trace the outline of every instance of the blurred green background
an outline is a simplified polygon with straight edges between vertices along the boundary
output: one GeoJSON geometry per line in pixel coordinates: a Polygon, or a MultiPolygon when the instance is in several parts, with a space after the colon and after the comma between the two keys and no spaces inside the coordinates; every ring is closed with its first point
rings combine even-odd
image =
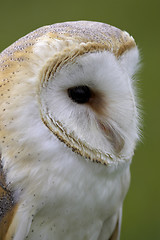
{"type": "Polygon", "coordinates": [[[130,189],[124,203],[123,214],[123,219],[121,240],[137,240],[141,239],[150,240],[156,240],[160,239],[160,230],[159,226],[160,216],[160,158],[159,150],[160,124],[160,99],[159,95],[160,89],[160,62],[159,58],[160,54],[160,0],[136,0],[132,1],[126,0],[97,0],[88,1],[84,0],[79,1],[73,0],[58,1],[50,0],[29,0],[25,1],[15,0],[13,1],[1,1],[0,8],[0,51],[1,51],[22,36],[35,29],[41,26],[71,20],[91,20],[105,22],[127,31],[134,36],[141,52],[142,62],[142,68],[138,75],[139,96],[140,96],[143,114],[143,135],[142,142],[138,145],[131,168],[132,178],[130,189]]]}

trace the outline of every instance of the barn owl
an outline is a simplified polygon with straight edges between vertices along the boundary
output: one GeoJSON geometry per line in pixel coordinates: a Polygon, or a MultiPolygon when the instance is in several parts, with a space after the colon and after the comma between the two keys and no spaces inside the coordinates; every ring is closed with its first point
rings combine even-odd
{"type": "Polygon", "coordinates": [[[133,76],[137,70],[139,59],[139,53],[135,41],[128,33],[117,28],[103,23],[84,21],[60,23],[40,28],[21,38],[1,53],[0,58],[0,156],[0,240],[112,240],[120,238],[121,217],[123,201],[128,190],[130,179],[130,165],[138,137],[138,114],[133,76]]]}

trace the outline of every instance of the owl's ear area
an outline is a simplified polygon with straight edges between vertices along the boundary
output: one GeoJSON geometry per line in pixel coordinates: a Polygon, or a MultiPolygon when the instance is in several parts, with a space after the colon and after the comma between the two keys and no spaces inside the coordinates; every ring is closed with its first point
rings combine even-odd
{"type": "Polygon", "coordinates": [[[137,46],[133,48],[132,48],[129,50],[128,50],[121,55],[118,60],[120,64],[127,72],[130,77],[132,77],[138,70],[140,66],[140,58],[139,51],[137,47],[137,46]]]}

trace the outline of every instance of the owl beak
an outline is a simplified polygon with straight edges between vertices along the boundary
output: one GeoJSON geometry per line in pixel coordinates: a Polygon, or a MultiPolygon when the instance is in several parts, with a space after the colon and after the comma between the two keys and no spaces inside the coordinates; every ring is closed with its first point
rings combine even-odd
{"type": "Polygon", "coordinates": [[[107,124],[101,121],[102,120],[97,120],[98,125],[103,134],[110,142],[113,147],[113,148],[117,155],[118,154],[122,151],[122,150],[124,146],[124,141],[120,135],[120,134],[116,132],[116,130],[112,128],[107,124]]]}

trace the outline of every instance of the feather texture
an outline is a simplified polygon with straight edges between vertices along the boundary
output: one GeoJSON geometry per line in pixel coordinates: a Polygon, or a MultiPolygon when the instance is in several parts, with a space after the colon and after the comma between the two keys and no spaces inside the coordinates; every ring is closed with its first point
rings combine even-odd
{"type": "Polygon", "coordinates": [[[138,137],[138,114],[134,87],[132,77],[136,72],[139,59],[138,50],[134,40],[128,33],[106,24],[94,22],[80,21],[55,24],[40,28],[20,39],[0,54],[0,133],[1,171],[0,188],[3,192],[2,183],[7,187],[5,194],[1,194],[0,199],[3,209],[7,201],[3,202],[3,196],[9,196],[9,208],[5,208],[2,217],[0,235],[3,240],[40,240],[62,239],[93,240],[119,239],[121,218],[120,210],[129,186],[130,178],[129,168],[138,137]],[[90,95],[85,100],[78,103],[69,96],[68,89],[76,87],[82,89],[89,89],[90,95]]]}

